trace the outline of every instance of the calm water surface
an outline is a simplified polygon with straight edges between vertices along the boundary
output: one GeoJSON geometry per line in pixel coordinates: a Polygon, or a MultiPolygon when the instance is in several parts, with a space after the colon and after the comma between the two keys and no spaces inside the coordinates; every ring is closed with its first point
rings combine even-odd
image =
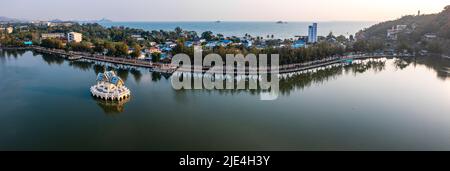
{"type": "Polygon", "coordinates": [[[9,52],[1,51],[0,56],[0,150],[450,150],[450,60],[436,57],[409,59],[383,59],[356,61],[352,65],[340,66],[306,74],[293,75],[281,81],[281,92],[277,101],[260,101],[258,92],[244,91],[176,91],[171,87],[170,76],[152,73],[145,69],[119,69],[113,66],[132,91],[132,98],[123,104],[113,104],[95,100],[90,96],[89,87],[95,83],[96,73],[103,71],[103,65],[90,62],[71,62],[52,56],[37,54],[30,52],[9,52]]]}

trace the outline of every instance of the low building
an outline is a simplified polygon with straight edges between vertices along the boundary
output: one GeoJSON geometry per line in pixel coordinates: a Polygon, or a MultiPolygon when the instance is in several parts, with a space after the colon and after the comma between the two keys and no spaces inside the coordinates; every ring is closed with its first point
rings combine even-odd
{"type": "Polygon", "coordinates": [[[395,26],[394,26],[390,29],[387,30],[387,39],[392,40],[397,40],[398,38],[398,34],[402,32],[408,31],[407,26],[408,25],[397,25],[395,26]]]}
{"type": "Polygon", "coordinates": [[[397,25],[396,28],[398,31],[402,31],[407,29],[407,25],[397,25]]]}
{"type": "Polygon", "coordinates": [[[173,49],[170,47],[165,47],[160,50],[163,52],[171,52],[173,49]]]}
{"type": "Polygon", "coordinates": [[[144,60],[146,56],[146,54],[145,53],[141,53],[140,56],[137,57],[137,59],[142,60],[144,60]]]}
{"type": "Polygon", "coordinates": [[[184,46],[188,47],[192,47],[194,44],[194,42],[190,41],[186,41],[184,44],[184,46]]]}
{"type": "Polygon", "coordinates": [[[131,37],[138,41],[144,41],[145,39],[140,35],[131,35],[131,37]]]}
{"type": "Polygon", "coordinates": [[[145,52],[150,54],[157,53],[161,53],[161,50],[160,49],[155,47],[152,47],[147,49],[146,48],[145,52]]]}
{"type": "Polygon", "coordinates": [[[216,41],[211,41],[207,43],[206,43],[205,47],[211,49],[217,46],[218,44],[218,42],[216,41]]]}
{"type": "Polygon", "coordinates": [[[391,27],[393,28],[387,30],[387,39],[392,40],[397,40],[397,34],[399,33],[398,31],[395,27],[391,27]]]}
{"type": "Polygon", "coordinates": [[[225,39],[227,40],[223,40],[219,42],[219,46],[224,46],[224,47],[229,45],[234,42],[230,40],[225,39]]]}
{"type": "Polygon", "coordinates": [[[242,40],[241,43],[242,41],[242,45],[243,45],[247,48],[249,48],[253,46],[253,41],[251,40],[242,40]]]}
{"type": "Polygon", "coordinates": [[[424,35],[424,38],[428,40],[436,39],[437,37],[437,35],[433,33],[428,33],[424,35]]]}
{"type": "Polygon", "coordinates": [[[22,43],[27,46],[32,46],[33,44],[33,42],[31,41],[26,41],[22,43]]]}
{"type": "Polygon", "coordinates": [[[165,47],[166,46],[170,48],[174,48],[178,45],[176,43],[169,41],[165,43],[165,47]]]}
{"type": "Polygon", "coordinates": [[[67,41],[70,42],[74,42],[78,43],[82,41],[82,35],[81,33],[73,32],[69,32],[67,35],[67,41]]]}
{"type": "Polygon", "coordinates": [[[130,54],[134,52],[136,50],[133,48],[128,48],[128,52],[126,53],[130,54]]]}
{"type": "Polygon", "coordinates": [[[296,41],[292,44],[292,48],[302,48],[306,46],[306,41],[302,39],[296,41]]]}
{"type": "Polygon", "coordinates": [[[14,31],[13,27],[8,27],[4,30],[6,30],[6,33],[10,34],[14,31]]]}
{"type": "Polygon", "coordinates": [[[47,21],[34,21],[31,23],[35,26],[40,27],[49,27],[51,23],[47,21]]]}
{"type": "Polygon", "coordinates": [[[67,36],[63,33],[42,33],[41,36],[42,41],[44,39],[65,39],[66,37],[67,36]]]}

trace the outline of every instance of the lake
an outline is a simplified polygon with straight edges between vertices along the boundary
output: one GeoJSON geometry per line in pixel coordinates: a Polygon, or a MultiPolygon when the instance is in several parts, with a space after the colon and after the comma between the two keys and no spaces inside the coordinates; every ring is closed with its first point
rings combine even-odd
{"type": "MultiPolygon", "coordinates": [[[[173,31],[177,27],[190,31],[196,31],[200,36],[203,31],[211,31],[215,34],[222,34],[226,36],[235,36],[242,37],[246,34],[256,37],[257,36],[261,36],[265,38],[268,35],[274,35],[275,38],[293,38],[296,36],[308,36],[308,26],[312,24],[312,22],[290,22],[286,24],[278,24],[275,22],[222,22],[218,23],[214,22],[101,22],[100,24],[106,27],[119,26],[124,26],[132,28],[143,29],[148,31],[157,30],[173,31]]],[[[327,36],[331,31],[335,35],[342,35],[346,36],[353,35],[362,29],[370,27],[372,25],[376,24],[376,22],[318,22],[318,36],[327,36]]]]}
{"type": "Polygon", "coordinates": [[[258,91],[196,90],[177,91],[172,88],[169,75],[162,75],[143,68],[122,68],[110,65],[105,68],[114,69],[132,92],[132,98],[119,104],[97,100],[91,97],[89,90],[90,86],[94,85],[97,73],[102,72],[105,67],[102,63],[83,61],[72,62],[54,56],[44,55],[27,51],[0,51],[0,109],[0,150],[193,150],[450,150],[450,60],[438,57],[424,57],[401,59],[374,59],[355,61],[351,64],[344,64],[300,74],[293,74],[281,80],[279,99],[272,101],[260,101],[258,91]]]}

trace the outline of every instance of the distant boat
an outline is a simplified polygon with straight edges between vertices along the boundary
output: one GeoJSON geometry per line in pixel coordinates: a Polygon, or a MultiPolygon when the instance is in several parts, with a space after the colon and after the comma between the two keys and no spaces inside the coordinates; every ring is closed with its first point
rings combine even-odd
{"type": "Polygon", "coordinates": [[[279,21],[275,23],[279,24],[287,24],[287,22],[279,21]]]}
{"type": "Polygon", "coordinates": [[[222,23],[220,22],[222,21],[218,20],[214,23],[222,23]]]}

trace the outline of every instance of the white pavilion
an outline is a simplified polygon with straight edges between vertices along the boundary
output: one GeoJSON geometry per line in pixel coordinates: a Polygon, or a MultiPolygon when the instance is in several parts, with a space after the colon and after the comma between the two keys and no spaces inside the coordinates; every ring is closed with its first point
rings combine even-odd
{"type": "Polygon", "coordinates": [[[122,79],[116,75],[114,71],[108,71],[103,73],[99,73],[97,77],[97,84],[91,87],[90,90],[93,96],[104,100],[121,101],[126,99],[130,97],[131,93],[129,89],[128,88],[124,86],[124,83],[122,79]]]}

